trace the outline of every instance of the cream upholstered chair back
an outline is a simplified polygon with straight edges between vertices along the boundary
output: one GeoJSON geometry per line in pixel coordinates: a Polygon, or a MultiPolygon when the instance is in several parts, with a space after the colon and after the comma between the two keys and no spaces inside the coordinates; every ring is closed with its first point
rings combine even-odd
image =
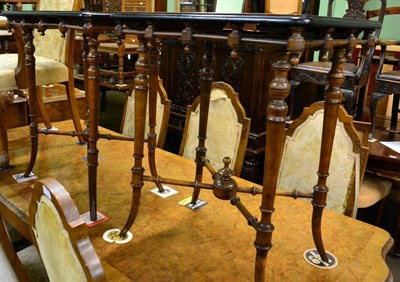
{"type": "Polygon", "coordinates": [[[50,178],[46,178],[35,183],[29,210],[29,223],[31,230],[34,243],[37,248],[44,265],[48,274],[50,281],[101,281],[105,280],[104,272],[99,259],[95,252],[88,236],[87,226],[81,217],[73,201],[63,186],[54,179],[50,178]]]}
{"type": "MultiPolygon", "coordinates": [[[[223,157],[231,157],[231,167],[236,175],[240,175],[248,139],[250,127],[250,119],[246,117],[245,111],[239,100],[238,94],[234,90],[229,84],[222,82],[213,82],[211,90],[207,131],[207,137],[205,144],[207,150],[206,157],[210,162],[213,167],[217,169],[223,167],[223,157]]],[[[192,104],[187,110],[185,126],[179,154],[188,159],[195,160],[196,152],[196,148],[198,145],[198,139],[200,112],[200,97],[197,97],[192,104]]]]}
{"type": "MultiPolygon", "coordinates": [[[[40,36],[36,34],[34,39],[35,51],[35,56],[41,56],[49,58],[60,62],[65,63],[65,50],[67,41],[69,36],[69,31],[67,37],[61,37],[59,30],[46,30],[46,36],[40,36]]],[[[70,11],[79,10],[80,7],[77,5],[79,1],[52,0],[51,0],[40,0],[37,10],[42,11],[70,11]]]]}
{"type": "Polygon", "coordinates": [[[301,14],[302,12],[302,0],[265,0],[265,13],[272,14],[301,14]]]}
{"type": "MultiPolygon", "coordinates": [[[[164,144],[167,131],[169,115],[170,114],[171,102],[168,98],[161,79],[159,77],[158,81],[157,98],[156,121],[155,132],[157,135],[157,147],[162,148],[164,144]]],[[[134,137],[135,119],[135,89],[133,89],[130,96],[128,96],[126,101],[125,106],[122,124],[122,134],[130,137],[134,137]]],[[[146,126],[149,122],[149,113],[147,110],[146,117],[146,126]]],[[[147,125],[145,128],[145,137],[149,132],[149,128],[147,125]]],[[[149,104],[147,101],[147,105],[149,104]]]]}
{"type": "MultiPolygon", "coordinates": [[[[352,121],[352,117],[348,115],[342,105],[339,111],[328,178],[326,183],[329,190],[327,200],[327,207],[338,212],[351,216],[355,216],[357,208],[357,200],[368,154],[368,148],[362,146],[352,121]]],[[[301,116],[292,123],[289,127],[287,133],[278,183],[279,189],[286,190],[291,190],[295,189],[300,192],[309,193],[313,191],[313,187],[317,182],[317,174],[319,163],[322,129],[324,110],[324,102],[317,102],[304,110],[301,116]]]]}

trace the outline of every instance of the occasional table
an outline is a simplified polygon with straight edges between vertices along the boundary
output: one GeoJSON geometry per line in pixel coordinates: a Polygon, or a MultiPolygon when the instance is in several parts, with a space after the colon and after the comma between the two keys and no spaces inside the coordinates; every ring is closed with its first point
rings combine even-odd
{"type": "MultiPolygon", "coordinates": [[[[256,233],[255,243],[256,253],[254,277],[258,281],[265,280],[267,255],[272,246],[272,235],[275,228],[272,219],[275,208],[275,196],[283,149],[287,107],[285,100],[291,90],[287,77],[292,66],[298,64],[303,53],[307,48],[332,50],[332,68],[328,76],[329,84],[325,93],[324,123],[317,183],[313,188],[312,213],[312,234],[317,251],[323,261],[328,262],[322,238],[322,217],[328,191],[326,186],[339,106],[342,95],[340,87],[344,80],[343,63],[358,43],[372,47],[375,43],[373,33],[382,26],[377,22],[302,15],[229,14],[203,13],[118,13],[64,12],[5,12],[12,26],[22,28],[25,35],[25,48],[31,108],[31,158],[25,176],[34,168],[39,146],[38,133],[74,136],[81,134],[73,132],[46,132],[38,130],[36,118],[35,69],[33,35],[34,28],[45,34],[48,28],[58,28],[63,35],[69,29],[81,30],[84,44],[83,60],[88,109],[87,129],[83,134],[87,141],[89,203],[91,220],[96,220],[99,155],[98,142],[99,138],[130,140],[121,136],[100,134],[98,127],[100,73],[98,55],[98,36],[101,32],[113,30],[120,39],[129,34],[135,35],[139,38],[138,58],[136,62],[135,101],[134,165],[131,169],[131,180],[132,196],[130,210],[119,237],[124,238],[133,225],[139,213],[142,189],[149,180],[162,192],[162,184],[177,184],[190,187],[193,191],[191,203],[196,204],[201,190],[211,189],[217,198],[231,201],[237,208],[256,233]],[[230,57],[233,62],[240,59],[240,48],[250,45],[274,49],[270,56],[271,70],[265,74],[269,85],[269,105],[260,105],[267,112],[264,177],[260,211],[252,213],[238,197],[236,192],[257,193],[253,188],[240,188],[230,175],[228,165],[215,178],[212,184],[203,182],[206,177],[205,168],[213,173],[217,169],[206,165],[206,142],[209,98],[214,71],[214,42],[224,42],[230,50],[230,57]],[[186,55],[180,60],[190,60],[193,55],[192,48],[194,41],[204,42],[205,49],[201,64],[196,71],[200,72],[199,84],[201,100],[200,123],[196,153],[196,167],[192,181],[182,180],[186,166],[170,167],[178,172],[176,179],[164,177],[157,172],[160,156],[156,154],[155,109],[157,96],[159,41],[168,38],[179,39],[184,46],[186,55]],[[147,140],[150,173],[145,175],[144,162],[145,153],[144,144],[147,140]],[[144,137],[147,109],[149,113],[149,136],[144,137]],[[362,33],[364,37],[359,39],[354,35],[362,33]],[[260,221],[254,214],[261,213],[260,221]]],[[[127,211],[116,204],[115,208],[121,213],[127,211]]],[[[233,233],[226,237],[227,243],[234,237],[233,233]]],[[[231,72],[235,74],[233,65],[231,72]]]]}

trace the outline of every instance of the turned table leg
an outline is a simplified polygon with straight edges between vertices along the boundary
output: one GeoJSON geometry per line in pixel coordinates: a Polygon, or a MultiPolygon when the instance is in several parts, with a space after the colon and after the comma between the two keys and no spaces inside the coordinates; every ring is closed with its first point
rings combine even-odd
{"type": "Polygon", "coordinates": [[[323,210],[326,205],[327,194],[329,190],[326,184],[327,178],[329,174],[329,169],[337,120],[338,112],[341,102],[342,95],[340,87],[344,80],[343,69],[343,65],[345,62],[345,49],[335,49],[332,61],[332,68],[328,75],[328,88],[325,95],[325,103],[323,127],[319,165],[318,172],[318,179],[317,184],[313,187],[314,191],[314,194],[312,202],[313,207],[312,222],[312,232],[315,245],[323,261],[327,262],[328,258],[322,241],[321,226],[322,216],[323,210]]]}
{"type": "Polygon", "coordinates": [[[88,174],[89,196],[90,218],[93,222],[97,220],[97,178],[98,156],[97,142],[99,137],[98,127],[99,117],[99,77],[100,73],[99,66],[99,57],[97,49],[99,44],[98,40],[98,34],[94,29],[92,23],[86,22],[84,25],[84,32],[87,39],[89,50],[87,57],[87,80],[85,77],[85,89],[87,92],[89,104],[89,122],[88,120],[89,133],[87,149],[88,163],[88,174]]]}
{"type": "Polygon", "coordinates": [[[27,77],[29,77],[28,81],[29,105],[29,112],[30,122],[29,126],[30,130],[31,145],[31,149],[30,160],[27,169],[25,170],[24,177],[28,177],[32,171],[37,158],[38,146],[38,130],[37,117],[38,107],[36,91],[36,82],[35,63],[35,59],[34,55],[35,49],[33,42],[33,28],[28,26],[23,26],[22,28],[24,33],[25,45],[27,77]]]}
{"type": "Polygon", "coordinates": [[[141,196],[141,191],[144,184],[143,179],[144,167],[143,169],[144,146],[145,124],[148,89],[148,81],[149,83],[148,74],[149,62],[147,42],[143,37],[139,37],[140,45],[138,49],[139,56],[135,65],[138,72],[137,76],[135,78],[135,119],[134,136],[135,140],[134,145],[134,165],[131,170],[132,172],[131,182],[132,192],[132,197],[131,206],[128,218],[120,234],[120,237],[125,237],[135,220],[139,211],[141,196]]]}
{"type": "MultiPolygon", "coordinates": [[[[200,116],[198,140],[198,145],[196,148],[196,155],[195,159],[196,167],[196,171],[195,180],[201,183],[203,176],[203,160],[206,156],[206,152],[207,150],[205,144],[207,136],[207,129],[209,109],[211,88],[213,77],[214,71],[211,66],[214,60],[212,53],[213,47],[213,43],[209,42],[205,42],[205,52],[202,59],[203,67],[200,72],[200,116]]],[[[193,192],[192,197],[191,203],[196,204],[201,189],[196,187],[193,192]]]]}

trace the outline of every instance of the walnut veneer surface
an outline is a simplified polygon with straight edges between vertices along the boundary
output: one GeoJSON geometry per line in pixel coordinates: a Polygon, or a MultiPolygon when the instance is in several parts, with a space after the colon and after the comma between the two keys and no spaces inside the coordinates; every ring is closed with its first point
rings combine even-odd
{"type": "MultiPolygon", "coordinates": [[[[104,231],[113,228],[122,228],[129,211],[131,199],[131,188],[129,184],[131,174],[133,142],[100,140],[98,146],[100,151],[98,173],[98,209],[111,218],[90,229],[89,233],[95,249],[101,260],[108,279],[112,281],[252,281],[254,274],[254,230],[247,225],[245,219],[229,202],[216,199],[210,191],[203,191],[200,198],[208,202],[206,206],[194,212],[179,205],[179,201],[191,195],[192,189],[183,187],[173,186],[179,193],[163,200],[149,191],[155,185],[148,182],[143,186],[141,207],[135,225],[130,229],[134,236],[131,242],[121,245],[104,242],[102,238],[104,231]]],[[[393,242],[387,231],[328,210],[324,211],[323,232],[326,249],[334,254],[339,260],[338,266],[330,270],[323,270],[309,265],[303,258],[303,251],[314,247],[310,230],[312,205],[304,201],[277,196],[274,215],[275,229],[273,237],[273,247],[269,254],[265,277],[270,281],[381,281],[391,277],[384,258],[393,242]]],[[[39,155],[33,172],[41,178],[54,176],[68,190],[81,213],[88,210],[87,174],[87,163],[82,159],[86,154],[86,146],[77,145],[75,139],[63,136],[42,136],[39,143],[39,155]]],[[[0,205],[3,216],[22,232],[27,231],[24,221],[30,198],[30,186],[33,182],[18,184],[12,179],[11,174],[23,172],[28,162],[29,150],[28,128],[9,129],[9,140],[12,163],[16,165],[15,169],[0,173],[0,205]]],[[[176,177],[191,181],[194,171],[194,162],[162,150],[157,150],[158,171],[161,176],[176,177]],[[185,167],[185,171],[176,168],[185,167]]],[[[241,195],[242,200],[254,214],[258,213],[260,196],[241,195]]],[[[53,124],[61,129],[73,129],[69,121],[53,124]]],[[[240,186],[252,186],[250,182],[235,177],[240,186]]],[[[205,182],[211,182],[210,174],[204,174],[205,182]]],[[[143,165],[148,172],[147,156],[143,165]]],[[[100,128],[101,132],[110,133],[110,131],[100,128]]]]}

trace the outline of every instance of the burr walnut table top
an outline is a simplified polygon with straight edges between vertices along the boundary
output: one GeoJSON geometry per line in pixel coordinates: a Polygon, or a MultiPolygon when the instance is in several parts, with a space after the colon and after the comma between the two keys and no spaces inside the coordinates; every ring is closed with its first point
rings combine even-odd
{"type": "MultiPolygon", "coordinates": [[[[199,197],[209,203],[198,211],[191,211],[177,203],[191,194],[192,190],[186,187],[172,186],[179,193],[164,199],[150,192],[155,186],[151,183],[145,183],[142,193],[142,202],[137,220],[131,231],[134,237],[131,242],[121,245],[104,242],[102,238],[104,231],[113,228],[122,228],[128,214],[131,200],[130,172],[133,162],[132,156],[133,144],[129,142],[99,140],[98,194],[98,209],[110,218],[89,229],[90,237],[106,271],[107,278],[112,281],[253,281],[255,259],[253,243],[255,232],[229,202],[216,199],[211,191],[203,190],[199,197]]],[[[273,217],[275,225],[272,248],[268,257],[266,276],[269,281],[382,281],[391,276],[384,258],[393,241],[386,231],[328,210],[324,211],[322,231],[327,251],[335,255],[339,262],[336,268],[328,270],[316,268],[308,264],[303,258],[304,251],[313,247],[310,222],[312,210],[311,204],[301,200],[277,197],[273,217]]],[[[63,136],[48,136],[40,135],[38,160],[33,172],[39,177],[54,177],[66,187],[81,213],[88,211],[86,147],[76,144],[76,139],[63,136]]],[[[14,169],[0,174],[0,205],[3,216],[28,237],[26,222],[32,182],[17,185],[10,175],[23,171],[28,163],[29,149],[28,129],[24,127],[9,130],[10,155],[14,169]]],[[[193,180],[194,174],[194,163],[181,157],[158,149],[157,153],[158,171],[160,176],[193,180]]],[[[259,214],[260,196],[241,195],[242,201],[254,215],[259,214]]],[[[53,124],[60,129],[73,129],[70,121],[53,124]]],[[[249,187],[254,184],[237,178],[240,185],[249,187]]],[[[144,165],[148,173],[146,156],[144,165]]],[[[100,132],[111,132],[101,128],[100,132]]]]}

